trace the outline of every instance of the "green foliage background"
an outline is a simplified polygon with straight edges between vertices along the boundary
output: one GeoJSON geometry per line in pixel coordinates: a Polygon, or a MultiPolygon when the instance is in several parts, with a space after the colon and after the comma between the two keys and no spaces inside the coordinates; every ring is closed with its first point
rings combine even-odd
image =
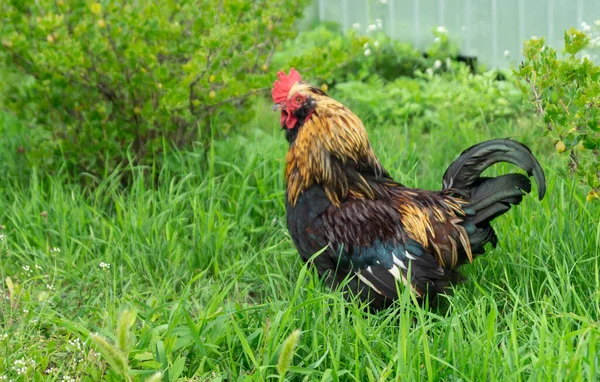
{"type": "MultiPolygon", "coordinates": [[[[566,34],[568,55],[564,58],[537,39],[525,45],[526,62],[514,72],[482,71],[455,60],[457,49],[443,28],[432,30],[436,40],[424,55],[409,45],[388,39],[379,29],[363,35],[324,23],[298,33],[295,27],[307,1],[164,1],[160,3],[64,0],[7,0],[0,3],[0,231],[0,378],[19,380],[145,381],[384,380],[592,380],[598,376],[600,283],[600,208],[596,192],[597,66],[582,55],[594,53],[596,37],[571,30],[566,34]],[[511,137],[527,144],[543,164],[548,180],[548,194],[542,203],[532,198],[494,222],[500,246],[462,269],[468,278],[438,310],[425,311],[405,292],[396,307],[371,315],[360,304],[324,287],[315,272],[301,263],[285,227],[283,165],[287,146],[267,94],[277,71],[291,67],[350,107],[365,123],[375,150],[395,179],[409,186],[438,190],[445,167],[466,147],[489,138],[511,137]]],[[[504,172],[506,166],[497,166],[490,174],[504,172]]]]}
{"type": "MultiPolygon", "coordinates": [[[[308,0],[267,1],[200,1],[128,2],[100,1],[8,0],[0,4],[1,65],[5,68],[0,93],[3,108],[35,130],[28,148],[29,158],[48,170],[66,169],[70,173],[88,172],[103,178],[118,166],[158,164],[165,146],[190,147],[195,141],[205,148],[214,133],[221,137],[252,118],[249,96],[267,93],[273,80],[272,56],[282,43],[296,35],[294,27],[308,0]],[[219,117],[219,128],[210,132],[210,119],[219,117]]],[[[352,42],[343,45],[313,46],[294,58],[279,55],[276,70],[295,64],[300,70],[310,65],[315,73],[325,72],[354,53],[352,42]]]]}
{"type": "Polygon", "coordinates": [[[564,46],[565,58],[560,58],[556,50],[546,46],[543,38],[537,38],[526,42],[524,48],[525,60],[517,72],[518,77],[523,81],[518,84],[527,96],[530,107],[542,117],[543,136],[554,140],[556,151],[563,155],[569,175],[577,174],[589,188],[588,200],[598,200],[600,196],[600,67],[590,60],[590,54],[583,52],[597,50],[597,39],[592,43],[591,35],[575,29],[570,29],[564,33],[564,46]]]}

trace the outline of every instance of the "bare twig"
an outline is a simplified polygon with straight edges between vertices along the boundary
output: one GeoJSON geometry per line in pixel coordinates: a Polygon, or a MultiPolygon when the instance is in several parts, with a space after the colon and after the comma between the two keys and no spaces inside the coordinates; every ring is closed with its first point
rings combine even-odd
{"type": "Polygon", "coordinates": [[[189,88],[189,103],[190,113],[193,114],[195,113],[193,102],[195,98],[194,86],[203,78],[210,67],[213,50],[209,49],[206,61],[206,65],[204,70],[190,83],[189,88]]]}
{"type": "Polygon", "coordinates": [[[567,105],[565,105],[562,99],[559,99],[559,101],[565,111],[570,118],[571,115],[568,109],[567,105]]]}
{"type": "MultiPolygon", "coordinates": [[[[536,82],[535,78],[536,76],[534,71],[532,75],[532,77],[526,79],[530,86],[534,97],[533,101],[537,108],[537,111],[540,116],[544,117],[546,113],[545,114],[545,109],[543,108],[541,96],[539,95],[538,90],[535,83],[536,82]]],[[[553,131],[553,127],[549,121],[546,125],[546,126],[549,131],[553,131]]]]}

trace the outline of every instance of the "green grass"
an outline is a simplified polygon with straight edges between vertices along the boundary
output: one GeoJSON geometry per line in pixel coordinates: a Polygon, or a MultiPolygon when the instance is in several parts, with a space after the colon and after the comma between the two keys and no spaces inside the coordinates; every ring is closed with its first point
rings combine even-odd
{"type": "Polygon", "coordinates": [[[514,122],[473,123],[466,127],[432,128],[426,136],[416,127],[368,126],[372,142],[384,165],[398,180],[412,186],[439,189],[444,168],[467,146],[489,138],[511,136],[527,143],[540,158],[548,178],[548,196],[541,202],[530,196],[523,204],[494,222],[500,245],[463,269],[469,280],[458,287],[442,309],[423,311],[406,292],[395,308],[369,315],[358,302],[345,302],[341,294],[323,287],[311,269],[302,265],[285,228],[283,165],[287,144],[277,125],[278,119],[259,103],[259,117],[245,128],[244,134],[214,143],[207,159],[197,151],[170,154],[155,189],[148,188],[142,169],[135,169],[134,185],[122,192],[115,177],[105,180],[92,192],[66,182],[62,176],[49,177],[16,163],[23,128],[5,118],[0,125],[3,142],[0,168],[7,175],[0,188],[0,224],[4,226],[0,248],[1,291],[6,297],[0,303],[0,374],[14,380],[61,380],[66,376],[81,380],[124,380],[119,370],[127,369],[132,380],[144,379],[162,370],[164,380],[201,380],[224,381],[279,379],[278,370],[285,370],[294,337],[280,360],[283,342],[298,328],[301,334],[285,378],[291,380],[355,381],[416,380],[475,381],[488,380],[593,380],[598,373],[600,278],[598,251],[600,240],[599,207],[585,202],[585,193],[554,170],[562,166],[537,139],[534,127],[526,120],[514,122]],[[89,334],[98,333],[109,341],[106,347],[92,345],[89,334]],[[137,318],[130,330],[127,319],[120,320],[123,310],[136,311],[137,318]]]}

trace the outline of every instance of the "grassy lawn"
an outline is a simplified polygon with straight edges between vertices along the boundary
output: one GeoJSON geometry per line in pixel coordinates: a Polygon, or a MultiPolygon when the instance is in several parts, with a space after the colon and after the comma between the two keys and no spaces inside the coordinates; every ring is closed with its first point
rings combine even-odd
{"type": "Polygon", "coordinates": [[[468,279],[441,308],[428,312],[416,306],[408,293],[396,307],[370,315],[356,302],[345,302],[340,293],[324,288],[311,270],[302,265],[285,227],[283,166],[287,143],[268,104],[258,103],[258,117],[241,130],[243,134],[215,142],[206,158],[195,151],[171,153],[159,174],[157,188],[148,188],[143,169],[137,169],[133,185],[123,192],[114,176],[90,191],[24,167],[16,153],[24,129],[5,117],[0,125],[3,138],[0,170],[7,175],[0,186],[0,278],[0,375],[6,380],[123,380],[118,371],[128,369],[133,380],[144,379],[162,369],[165,380],[229,381],[279,378],[276,366],[283,341],[297,328],[302,332],[286,379],[294,380],[448,380],[593,380],[598,373],[600,278],[598,251],[600,244],[599,205],[585,203],[585,192],[556,172],[560,165],[548,146],[540,143],[531,121],[487,122],[480,119],[467,126],[435,126],[426,134],[412,125],[390,126],[367,125],[373,146],[387,169],[396,179],[410,186],[439,189],[446,166],[467,146],[494,137],[512,137],[530,145],[546,171],[549,192],[541,203],[532,195],[518,207],[494,222],[500,244],[463,270],[468,279]],[[96,333],[126,348],[128,365],[109,366],[110,355],[90,343],[89,333],[96,333]],[[138,315],[127,340],[127,330],[117,330],[122,310],[134,310],[138,315]]]}

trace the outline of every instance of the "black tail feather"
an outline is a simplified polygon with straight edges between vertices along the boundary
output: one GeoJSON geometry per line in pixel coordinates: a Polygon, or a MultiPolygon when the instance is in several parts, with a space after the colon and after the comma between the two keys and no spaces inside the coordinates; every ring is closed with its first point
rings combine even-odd
{"type": "Polygon", "coordinates": [[[501,138],[487,141],[473,146],[464,151],[448,168],[443,177],[443,189],[452,188],[463,190],[468,190],[480,180],[480,175],[488,168],[492,165],[499,162],[506,162],[514,164],[526,171],[529,176],[533,176],[536,181],[538,188],[538,196],[540,200],[544,197],[546,190],[546,185],[544,173],[540,165],[527,146],[513,140],[501,138]]]}
{"type": "Polygon", "coordinates": [[[516,173],[499,176],[495,178],[481,178],[479,184],[471,187],[470,194],[470,201],[468,208],[476,211],[476,215],[468,221],[476,225],[481,222],[485,221],[487,222],[509,210],[511,205],[518,205],[522,200],[524,194],[531,192],[531,183],[527,177],[521,174],[516,173]]]}
{"type": "Polygon", "coordinates": [[[545,196],[546,188],[544,172],[536,159],[528,148],[523,144],[507,139],[495,139],[478,144],[464,151],[449,167],[443,177],[443,188],[458,190],[468,195],[469,203],[464,209],[470,211],[470,216],[466,219],[465,224],[473,224],[476,228],[473,233],[469,235],[471,246],[474,254],[483,253],[485,244],[490,242],[495,246],[497,239],[490,222],[510,209],[512,205],[518,205],[522,200],[523,196],[531,191],[531,182],[527,176],[517,173],[507,174],[492,178],[481,177],[482,173],[493,164],[500,162],[506,162],[514,164],[526,171],[529,176],[533,176],[536,181],[538,189],[538,196],[540,200],[545,196]]]}

